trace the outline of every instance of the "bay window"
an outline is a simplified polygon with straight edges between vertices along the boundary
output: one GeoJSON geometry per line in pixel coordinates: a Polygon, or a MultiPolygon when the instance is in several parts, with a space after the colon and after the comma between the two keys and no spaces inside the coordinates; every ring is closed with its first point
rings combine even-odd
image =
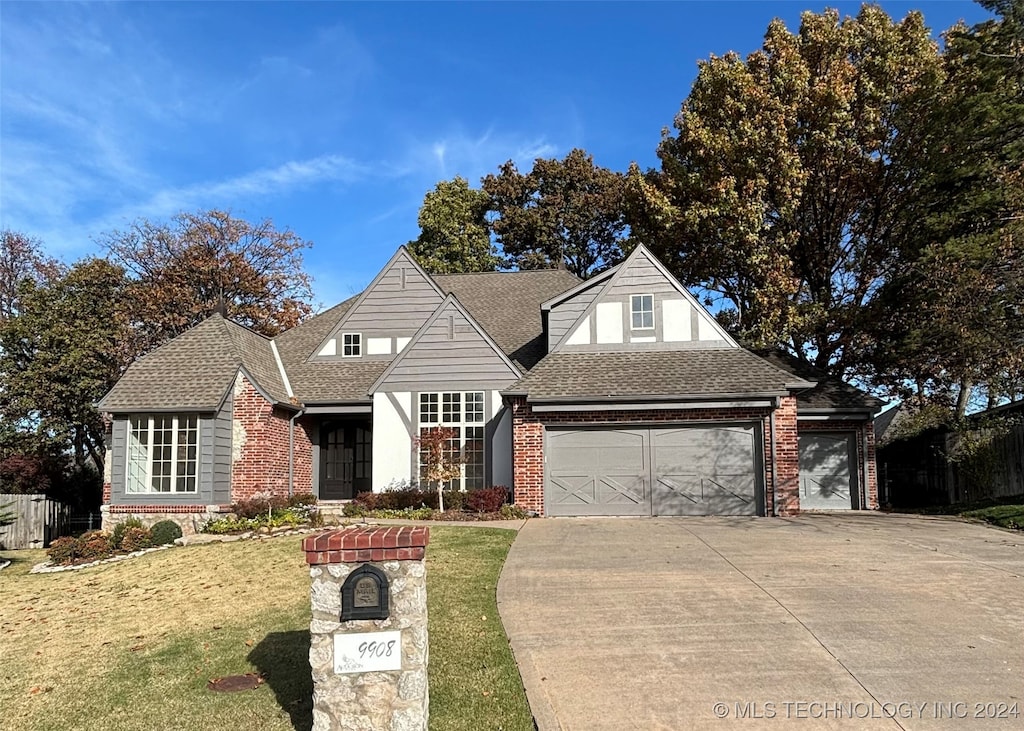
{"type": "Polygon", "coordinates": [[[198,439],[198,417],[194,415],[153,415],[149,416],[134,416],[129,419],[126,492],[131,493],[193,493],[197,491],[198,439]]]}

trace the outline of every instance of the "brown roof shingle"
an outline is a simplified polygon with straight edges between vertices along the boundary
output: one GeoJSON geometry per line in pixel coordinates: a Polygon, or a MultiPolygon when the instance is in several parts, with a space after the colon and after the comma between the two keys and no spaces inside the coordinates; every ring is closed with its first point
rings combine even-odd
{"type": "Polygon", "coordinates": [[[773,365],[796,376],[817,383],[814,388],[797,394],[798,409],[851,409],[876,411],[884,406],[884,402],[845,382],[788,354],[778,351],[758,351],[758,355],[773,365]]]}
{"type": "Polygon", "coordinates": [[[278,402],[288,402],[288,397],[270,346],[270,340],[215,314],[159,348],[137,360],[99,403],[102,410],[112,412],[179,409],[183,410],[212,411],[218,408],[240,367],[244,367],[261,388],[278,402]]]}
{"type": "Polygon", "coordinates": [[[562,352],[550,354],[516,384],[507,390],[511,393],[527,393],[530,399],[598,399],[745,395],[759,393],[783,393],[800,381],[746,350],[738,348],[718,348],[671,351],[562,352]]]}

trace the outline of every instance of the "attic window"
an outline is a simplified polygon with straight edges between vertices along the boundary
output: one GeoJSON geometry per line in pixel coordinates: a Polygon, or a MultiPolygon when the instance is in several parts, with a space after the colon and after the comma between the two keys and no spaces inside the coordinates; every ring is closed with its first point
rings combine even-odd
{"type": "Polygon", "coordinates": [[[357,357],[361,355],[361,333],[343,333],[342,338],[343,347],[342,352],[342,357],[357,357]]]}
{"type": "Polygon", "coordinates": [[[633,330],[654,329],[653,294],[631,295],[631,327],[633,330]]]}

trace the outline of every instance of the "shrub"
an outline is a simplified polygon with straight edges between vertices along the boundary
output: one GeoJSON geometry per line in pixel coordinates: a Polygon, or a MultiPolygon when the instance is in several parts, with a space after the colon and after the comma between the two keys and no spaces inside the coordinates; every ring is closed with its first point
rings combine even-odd
{"type": "Polygon", "coordinates": [[[181,528],[176,522],[169,520],[163,520],[154,524],[150,530],[152,545],[160,545],[171,544],[177,539],[182,537],[182,532],[181,528]]]}
{"type": "Polygon", "coordinates": [[[466,498],[466,504],[469,510],[479,513],[493,513],[498,512],[507,499],[508,495],[508,488],[500,487],[492,487],[490,488],[481,488],[468,492],[466,498]]]}
{"type": "Polygon", "coordinates": [[[79,539],[69,536],[65,536],[53,540],[47,552],[48,557],[53,564],[60,565],[64,565],[69,564],[79,558],[80,544],[79,539]]]}
{"type": "Polygon", "coordinates": [[[123,531],[120,549],[127,552],[132,552],[153,546],[154,542],[151,537],[150,531],[144,527],[128,527],[123,531]]]}
{"type": "Polygon", "coordinates": [[[525,519],[529,517],[527,511],[520,506],[516,505],[506,504],[501,506],[499,513],[502,519],[515,520],[525,519]]]}
{"type": "Polygon", "coordinates": [[[287,498],[287,507],[293,507],[314,506],[318,503],[316,496],[311,493],[297,493],[287,498]]]}
{"type": "Polygon", "coordinates": [[[288,507],[288,498],[276,495],[260,494],[246,500],[239,501],[231,506],[231,510],[240,518],[250,519],[271,516],[273,512],[280,511],[288,507]]]}
{"type": "Polygon", "coordinates": [[[84,533],[79,539],[80,547],[78,552],[81,559],[96,559],[108,557],[113,553],[114,549],[112,544],[110,535],[101,531],[96,530],[84,533]]]}
{"type": "MultiPolygon", "coordinates": [[[[461,510],[465,507],[468,493],[456,490],[446,490],[443,494],[443,498],[444,506],[446,511],[457,511],[461,510]]],[[[436,492],[432,492],[431,495],[433,499],[429,506],[437,508],[437,497],[436,492]]]]}
{"type": "Polygon", "coordinates": [[[111,534],[111,541],[112,547],[116,550],[121,549],[125,532],[130,528],[144,528],[143,522],[139,519],[135,517],[130,517],[115,526],[111,534]]]}

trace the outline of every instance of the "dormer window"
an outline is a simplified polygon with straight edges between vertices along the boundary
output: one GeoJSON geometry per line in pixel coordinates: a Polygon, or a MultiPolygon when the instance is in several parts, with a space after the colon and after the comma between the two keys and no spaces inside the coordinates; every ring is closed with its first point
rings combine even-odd
{"type": "Polygon", "coordinates": [[[631,295],[631,328],[634,330],[645,330],[654,328],[654,319],[653,298],[653,294],[631,295]]]}
{"type": "Polygon", "coordinates": [[[343,357],[356,357],[361,356],[361,333],[343,333],[342,338],[342,353],[343,357]]]}

